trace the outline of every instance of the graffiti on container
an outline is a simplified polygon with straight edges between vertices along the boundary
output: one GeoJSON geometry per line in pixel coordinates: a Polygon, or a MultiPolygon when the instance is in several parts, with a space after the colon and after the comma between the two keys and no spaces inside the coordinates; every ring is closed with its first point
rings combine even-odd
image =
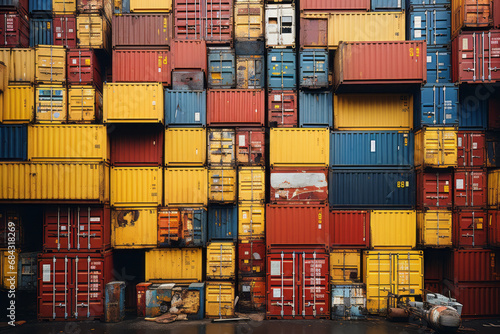
{"type": "Polygon", "coordinates": [[[275,198],[286,198],[288,201],[296,198],[303,198],[305,194],[309,194],[306,198],[317,198],[311,194],[315,193],[324,193],[327,186],[326,176],[322,173],[275,173],[271,175],[271,188],[275,189],[275,198]]]}
{"type": "Polygon", "coordinates": [[[119,227],[134,226],[136,221],[138,221],[140,214],[139,210],[122,210],[117,214],[117,218],[116,219],[119,227]]]}

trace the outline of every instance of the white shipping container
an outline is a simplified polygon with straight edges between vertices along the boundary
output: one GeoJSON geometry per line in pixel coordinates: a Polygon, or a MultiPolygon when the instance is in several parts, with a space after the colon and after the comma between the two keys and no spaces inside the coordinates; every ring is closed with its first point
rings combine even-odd
{"type": "Polygon", "coordinates": [[[288,46],[295,47],[295,9],[293,4],[279,4],[275,5],[266,5],[266,45],[274,47],[286,47],[288,46]]]}

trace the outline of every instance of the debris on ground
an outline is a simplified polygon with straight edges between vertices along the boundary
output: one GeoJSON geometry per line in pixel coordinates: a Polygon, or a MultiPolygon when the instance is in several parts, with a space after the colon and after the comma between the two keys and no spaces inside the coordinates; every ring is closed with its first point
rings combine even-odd
{"type": "Polygon", "coordinates": [[[256,321],[261,322],[259,321],[264,321],[265,317],[265,314],[263,313],[240,313],[236,312],[235,315],[240,318],[244,318],[249,320],[256,321]]]}

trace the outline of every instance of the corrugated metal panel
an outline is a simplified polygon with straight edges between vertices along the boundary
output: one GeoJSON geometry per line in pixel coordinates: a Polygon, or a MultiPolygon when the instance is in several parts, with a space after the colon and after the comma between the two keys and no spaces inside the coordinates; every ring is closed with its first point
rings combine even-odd
{"type": "Polygon", "coordinates": [[[105,16],[98,14],[79,14],[77,17],[77,29],[78,47],[80,48],[103,49],[109,52],[111,49],[111,24],[105,16]]]}
{"type": "Polygon", "coordinates": [[[113,78],[113,82],[160,82],[166,85],[170,85],[171,81],[171,69],[170,69],[172,61],[168,50],[115,50],[113,52],[113,63],[112,68],[113,78]]]}
{"type": "Polygon", "coordinates": [[[30,47],[35,47],[41,45],[53,45],[53,31],[52,18],[30,18],[30,47]]]}
{"type": "Polygon", "coordinates": [[[29,8],[30,14],[37,12],[48,12],[52,11],[52,1],[50,0],[29,0],[29,8]]]}
{"type": "Polygon", "coordinates": [[[500,211],[496,210],[491,210],[489,211],[488,212],[488,245],[491,247],[500,248],[500,211]]]}
{"type": "Polygon", "coordinates": [[[30,42],[30,25],[27,16],[15,13],[2,13],[0,16],[0,34],[0,40],[3,40],[3,47],[28,47],[30,42]]]}
{"type": "Polygon", "coordinates": [[[465,130],[469,129],[474,130],[487,130],[488,126],[488,106],[487,99],[480,97],[480,93],[476,91],[466,93],[467,89],[460,89],[460,102],[458,110],[458,126],[460,130],[465,130]]]}
{"type": "Polygon", "coordinates": [[[111,164],[114,166],[133,166],[137,167],[154,166],[163,166],[163,157],[164,129],[160,126],[153,126],[146,124],[124,124],[119,127],[115,128],[110,132],[111,150],[111,164]]]}
{"type": "Polygon", "coordinates": [[[94,50],[90,49],[87,50],[83,49],[77,49],[75,50],[69,50],[67,54],[68,72],[67,80],[69,84],[94,85],[100,90],[102,90],[103,75],[100,62],[94,50]]]}
{"type": "Polygon", "coordinates": [[[205,71],[207,74],[207,50],[205,41],[196,40],[175,40],[172,47],[173,55],[174,62],[172,68],[176,70],[177,69],[193,69],[205,71]]]}
{"type": "Polygon", "coordinates": [[[266,40],[266,46],[271,47],[295,47],[295,24],[295,11],[294,4],[266,4],[265,8],[266,40]]]}
{"type": "Polygon", "coordinates": [[[104,86],[104,96],[103,119],[105,123],[115,122],[119,123],[128,122],[157,123],[163,123],[163,86],[159,83],[106,83],[104,86]]]}
{"type": "Polygon", "coordinates": [[[214,282],[206,281],[206,296],[205,313],[205,317],[210,318],[232,318],[234,315],[234,309],[235,287],[234,282],[214,282]]]}
{"type": "Polygon", "coordinates": [[[350,10],[359,10],[370,11],[370,0],[302,0],[300,4],[300,11],[317,11],[322,10],[327,11],[350,10]]]}
{"type": "Polygon", "coordinates": [[[365,132],[343,131],[335,131],[331,133],[330,152],[330,166],[386,166],[392,166],[413,167],[414,157],[414,137],[413,133],[402,131],[370,131],[365,132]]]}
{"type": "Polygon", "coordinates": [[[76,4],[77,0],[52,0],[52,12],[55,14],[72,14],[76,13],[76,4]]]}
{"type": "Polygon", "coordinates": [[[447,8],[443,6],[441,7],[415,7],[417,6],[411,8],[407,15],[408,18],[407,33],[408,38],[412,40],[425,40],[429,47],[444,47],[449,46],[451,39],[451,11],[447,8]]]}
{"type": "Polygon", "coordinates": [[[461,207],[464,208],[485,208],[487,203],[487,175],[485,169],[467,169],[465,170],[461,169],[459,170],[455,170],[454,175],[454,207],[457,208],[461,207]]]}
{"type": "Polygon", "coordinates": [[[451,251],[451,253],[446,262],[442,264],[445,268],[445,278],[456,284],[465,283],[498,282],[500,281],[500,263],[494,251],[486,249],[480,250],[467,249],[461,250],[456,249],[451,251]]]}
{"type": "Polygon", "coordinates": [[[247,203],[250,202],[257,204],[258,203],[264,203],[265,199],[265,171],[264,167],[239,167],[238,172],[238,201],[247,203]]]}
{"type": "Polygon", "coordinates": [[[10,53],[10,59],[9,64],[6,64],[9,70],[9,82],[26,82],[33,83],[35,80],[35,50],[28,48],[24,49],[12,49],[10,53]]]}
{"type": "Polygon", "coordinates": [[[487,175],[488,183],[488,207],[492,209],[500,209],[500,170],[490,170],[487,175]]]}
{"type": "Polygon", "coordinates": [[[329,130],[317,128],[287,129],[280,129],[272,128],[270,134],[270,163],[271,167],[276,166],[290,166],[327,167],[329,163],[329,130]]]}
{"type": "Polygon", "coordinates": [[[234,50],[229,47],[210,47],[207,52],[208,54],[208,88],[234,88],[236,85],[236,60],[234,50]]]}
{"type": "Polygon", "coordinates": [[[270,203],[293,204],[302,204],[325,203],[328,201],[328,168],[291,168],[272,168],[270,171],[270,203]]]}
{"type": "Polygon", "coordinates": [[[206,0],[204,6],[204,37],[208,44],[224,44],[233,42],[233,0],[206,0]]]}
{"type": "Polygon", "coordinates": [[[70,86],[68,93],[69,102],[68,107],[68,122],[85,123],[98,123],[102,118],[102,111],[103,97],[101,92],[95,89],[91,84],[87,86],[70,86]]]}
{"type": "Polygon", "coordinates": [[[94,201],[102,203],[109,200],[109,168],[103,163],[4,163],[0,165],[0,175],[6,176],[0,180],[0,200],[34,200],[67,201],[78,200],[82,202],[89,201],[94,201]]]}
{"type": "MultiPolygon", "coordinates": [[[[87,13],[104,12],[109,20],[112,18],[113,12],[114,1],[108,0],[77,0],[77,9],[79,13],[87,13]]],[[[127,2],[127,0],[124,0],[123,3],[127,2]]]]}
{"type": "Polygon", "coordinates": [[[267,68],[267,85],[268,89],[279,89],[283,90],[296,88],[296,55],[295,51],[288,49],[281,50],[279,49],[271,49],[268,51],[267,60],[268,61],[267,68]]]}
{"type": "Polygon", "coordinates": [[[209,202],[218,203],[233,203],[237,201],[237,174],[236,169],[228,168],[214,168],[209,170],[209,180],[208,178],[209,186],[209,202]]]}
{"type": "Polygon", "coordinates": [[[301,48],[318,47],[324,47],[328,46],[328,17],[306,18],[301,16],[300,21],[300,44],[301,48]]]}
{"type": "Polygon", "coordinates": [[[427,208],[440,209],[451,208],[453,204],[453,177],[452,172],[447,170],[439,171],[427,171],[419,170],[416,174],[417,191],[416,192],[417,198],[416,203],[418,208],[427,208]]]}
{"type": "Polygon", "coordinates": [[[269,93],[268,98],[268,127],[297,127],[297,119],[298,115],[297,108],[298,100],[296,91],[273,90],[269,93]]]}
{"type": "Polygon", "coordinates": [[[486,135],[486,143],[487,159],[486,166],[489,167],[500,167],[500,137],[499,135],[495,133],[487,132],[486,135]]]}
{"type": "Polygon", "coordinates": [[[415,133],[415,166],[429,167],[438,168],[457,167],[457,131],[453,128],[438,127],[434,128],[427,127],[415,133]]]}
{"type": "Polygon", "coordinates": [[[224,280],[224,279],[233,280],[235,279],[236,255],[235,245],[231,242],[212,242],[207,245],[207,259],[206,263],[207,269],[206,275],[207,279],[211,279],[224,280]]]}
{"type": "Polygon", "coordinates": [[[493,8],[494,4],[492,0],[473,1],[461,0],[454,0],[451,5],[452,19],[452,35],[455,36],[464,28],[484,28],[491,27],[493,23],[493,8]]]}
{"type": "Polygon", "coordinates": [[[183,40],[190,39],[192,40],[203,39],[205,31],[204,17],[206,18],[205,8],[209,1],[187,0],[175,0],[173,5],[174,11],[172,16],[174,19],[174,33],[173,35],[175,39],[183,40]]]}
{"type": "Polygon", "coordinates": [[[229,89],[227,90],[208,90],[207,105],[207,124],[210,126],[236,126],[240,125],[247,126],[251,125],[264,126],[265,122],[265,92],[263,89],[257,90],[245,90],[229,89]]]}
{"type": "Polygon", "coordinates": [[[165,124],[168,126],[206,126],[206,91],[193,91],[173,90],[165,89],[165,124]]]}
{"type": "Polygon", "coordinates": [[[373,210],[370,215],[370,243],[372,248],[379,249],[411,249],[416,247],[416,232],[417,228],[416,213],[414,210],[373,210]]]}
{"type": "Polygon", "coordinates": [[[158,232],[157,237],[158,247],[205,247],[207,240],[208,229],[207,228],[207,208],[182,208],[178,209],[172,208],[165,208],[158,211],[158,232]]]}
{"type": "Polygon", "coordinates": [[[206,142],[207,138],[205,129],[187,128],[168,128],[165,133],[165,165],[170,166],[202,166],[206,164],[206,142]]]}
{"type": "Polygon", "coordinates": [[[62,46],[49,46],[38,46],[35,51],[35,67],[36,73],[35,80],[39,83],[65,83],[66,79],[66,49],[62,46]]]}
{"type": "Polygon", "coordinates": [[[66,47],[69,49],[73,49],[77,47],[77,36],[76,21],[76,17],[73,15],[58,16],[54,15],[53,22],[53,30],[54,32],[53,37],[53,41],[54,45],[61,45],[66,47]]]}
{"type": "Polygon", "coordinates": [[[351,208],[357,207],[364,208],[380,208],[384,207],[391,208],[410,208],[414,206],[415,202],[415,190],[414,173],[412,169],[402,169],[361,169],[357,170],[351,169],[332,169],[329,178],[329,202],[332,207],[351,208]]]}
{"type": "Polygon", "coordinates": [[[413,126],[413,95],[403,94],[334,94],[334,126],[335,130],[412,130],[413,126]]]}
{"type": "Polygon", "coordinates": [[[172,0],[130,0],[130,12],[144,12],[148,13],[155,12],[172,12],[172,0]]]}
{"type": "Polygon", "coordinates": [[[483,248],[487,247],[488,239],[487,240],[488,228],[487,215],[485,210],[477,209],[463,208],[455,211],[453,225],[453,246],[459,248],[483,248]]]}
{"type": "Polygon", "coordinates": [[[208,174],[206,168],[167,168],[165,171],[165,206],[207,206],[208,190],[208,174]]]}
{"type": "Polygon", "coordinates": [[[443,49],[440,48],[435,50],[431,49],[427,50],[427,84],[452,83],[452,72],[451,65],[452,61],[451,59],[452,55],[451,50],[443,49]]]}
{"type": "Polygon", "coordinates": [[[66,121],[67,117],[67,90],[64,85],[37,85],[35,91],[35,120],[39,123],[60,123],[66,121]]]}
{"type": "Polygon", "coordinates": [[[444,293],[448,293],[460,303],[464,305],[462,309],[461,316],[463,318],[473,318],[494,317],[500,313],[500,309],[498,301],[500,297],[500,285],[493,283],[482,283],[480,284],[457,284],[451,288],[445,289],[444,293]]]}
{"type": "Polygon", "coordinates": [[[371,0],[371,10],[374,11],[400,11],[405,9],[406,8],[405,4],[405,0],[371,0]]]}
{"type": "Polygon", "coordinates": [[[242,2],[237,0],[234,6],[234,36],[235,40],[243,41],[254,40],[264,40],[264,7],[261,1],[256,2],[246,1],[242,2]]]}
{"type": "Polygon", "coordinates": [[[245,240],[238,240],[238,273],[239,277],[244,277],[248,276],[251,278],[266,273],[266,247],[264,239],[249,239],[245,240]]]}
{"type": "Polygon", "coordinates": [[[235,155],[235,130],[231,129],[208,129],[208,164],[213,167],[214,166],[233,166],[236,164],[235,155]]]}
{"type": "Polygon", "coordinates": [[[428,211],[417,211],[417,233],[419,246],[436,248],[443,247],[452,247],[452,212],[445,210],[432,210],[428,211]]]}
{"type": "Polygon", "coordinates": [[[264,55],[237,55],[236,60],[237,82],[236,87],[242,89],[257,89],[264,88],[265,70],[264,55]]]}
{"type": "Polygon", "coordinates": [[[110,205],[118,207],[155,207],[162,204],[162,196],[163,174],[161,168],[157,167],[111,167],[111,200],[110,205]]]}
{"type": "Polygon", "coordinates": [[[202,248],[189,248],[177,249],[173,248],[171,249],[155,249],[147,251],[145,257],[145,280],[159,282],[173,282],[177,283],[184,282],[201,282],[203,273],[202,266],[203,262],[202,253],[202,248]]]}
{"type": "Polygon", "coordinates": [[[253,203],[247,203],[238,205],[238,240],[246,240],[265,239],[265,206],[253,203]]]}
{"type": "Polygon", "coordinates": [[[265,128],[236,128],[236,157],[238,165],[265,165],[265,128]]]}
{"type": "Polygon", "coordinates": [[[299,96],[299,127],[333,127],[333,96],[332,92],[308,92],[300,91],[299,96]]]}
{"type": "Polygon", "coordinates": [[[5,9],[9,9],[16,10],[25,14],[27,14],[29,1],[27,0],[1,0],[0,2],[0,6],[4,8],[5,9]]]}
{"type": "Polygon", "coordinates": [[[232,240],[236,242],[238,234],[238,207],[231,205],[224,206],[210,206],[208,212],[208,241],[219,240],[232,240]]]}
{"type": "Polygon", "coordinates": [[[330,253],[330,261],[329,265],[330,269],[330,283],[336,285],[344,284],[348,284],[356,282],[360,282],[361,278],[361,251],[357,250],[332,250],[330,253]]]}
{"type": "Polygon", "coordinates": [[[459,122],[459,112],[460,108],[458,96],[458,88],[453,84],[440,84],[436,85],[425,85],[420,90],[420,94],[416,94],[415,103],[415,128],[419,128],[423,126],[456,126],[459,122]]]}
{"type": "Polygon", "coordinates": [[[330,213],[330,244],[332,249],[337,248],[369,248],[370,230],[370,211],[346,211],[332,210],[330,213]]]}
{"type": "Polygon", "coordinates": [[[111,213],[112,239],[112,247],[116,249],[155,248],[157,243],[156,234],[151,232],[156,231],[157,225],[157,208],[120,208],[118,209],[113,209],[111,213]]]}
{"type": "Polygon", "coordinates": [[[305,49],[300,51],[300,69],[299,86],[302,88],[327,88],[329,85],[329,62],[328,51],[325,49],[305,49]]]}
{"type": "Polygon", "coordinates": [[[0,160],[27,160],[27,130],[25,125],[0,125],[0,160]]]}
{"type": "Polygon", "coordinates": [[[170,44],[172,24],[171,23],[171,14],[161,14],[122,15],[114,15],[112,18],[112,37],[113,47],[145,47],[143,46],[154,47],[169,46],[170,44]]]}

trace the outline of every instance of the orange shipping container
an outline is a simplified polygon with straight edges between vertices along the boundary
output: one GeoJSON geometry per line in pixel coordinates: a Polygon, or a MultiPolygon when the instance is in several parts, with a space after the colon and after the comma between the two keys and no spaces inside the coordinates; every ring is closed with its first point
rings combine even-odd
{"type": "Polygon", "coordinates": [[[453,0],[451,2],[452,10],[452,36],[456,36],[463,28],[482,28],[491,27],[493,23],[493,19],[494,5],[499,6],[498,1],[488,0],[453,0]]]}
{"type": "Polygon", "coordinates": [[[172,66],[174,70],[182,69],[186,69],[201,70],[207,72],[207,50],[205,41],[193,40],[175,40],[172,49],[173,53],[172,57],[174,60],[173,66],[172,66]]]}

